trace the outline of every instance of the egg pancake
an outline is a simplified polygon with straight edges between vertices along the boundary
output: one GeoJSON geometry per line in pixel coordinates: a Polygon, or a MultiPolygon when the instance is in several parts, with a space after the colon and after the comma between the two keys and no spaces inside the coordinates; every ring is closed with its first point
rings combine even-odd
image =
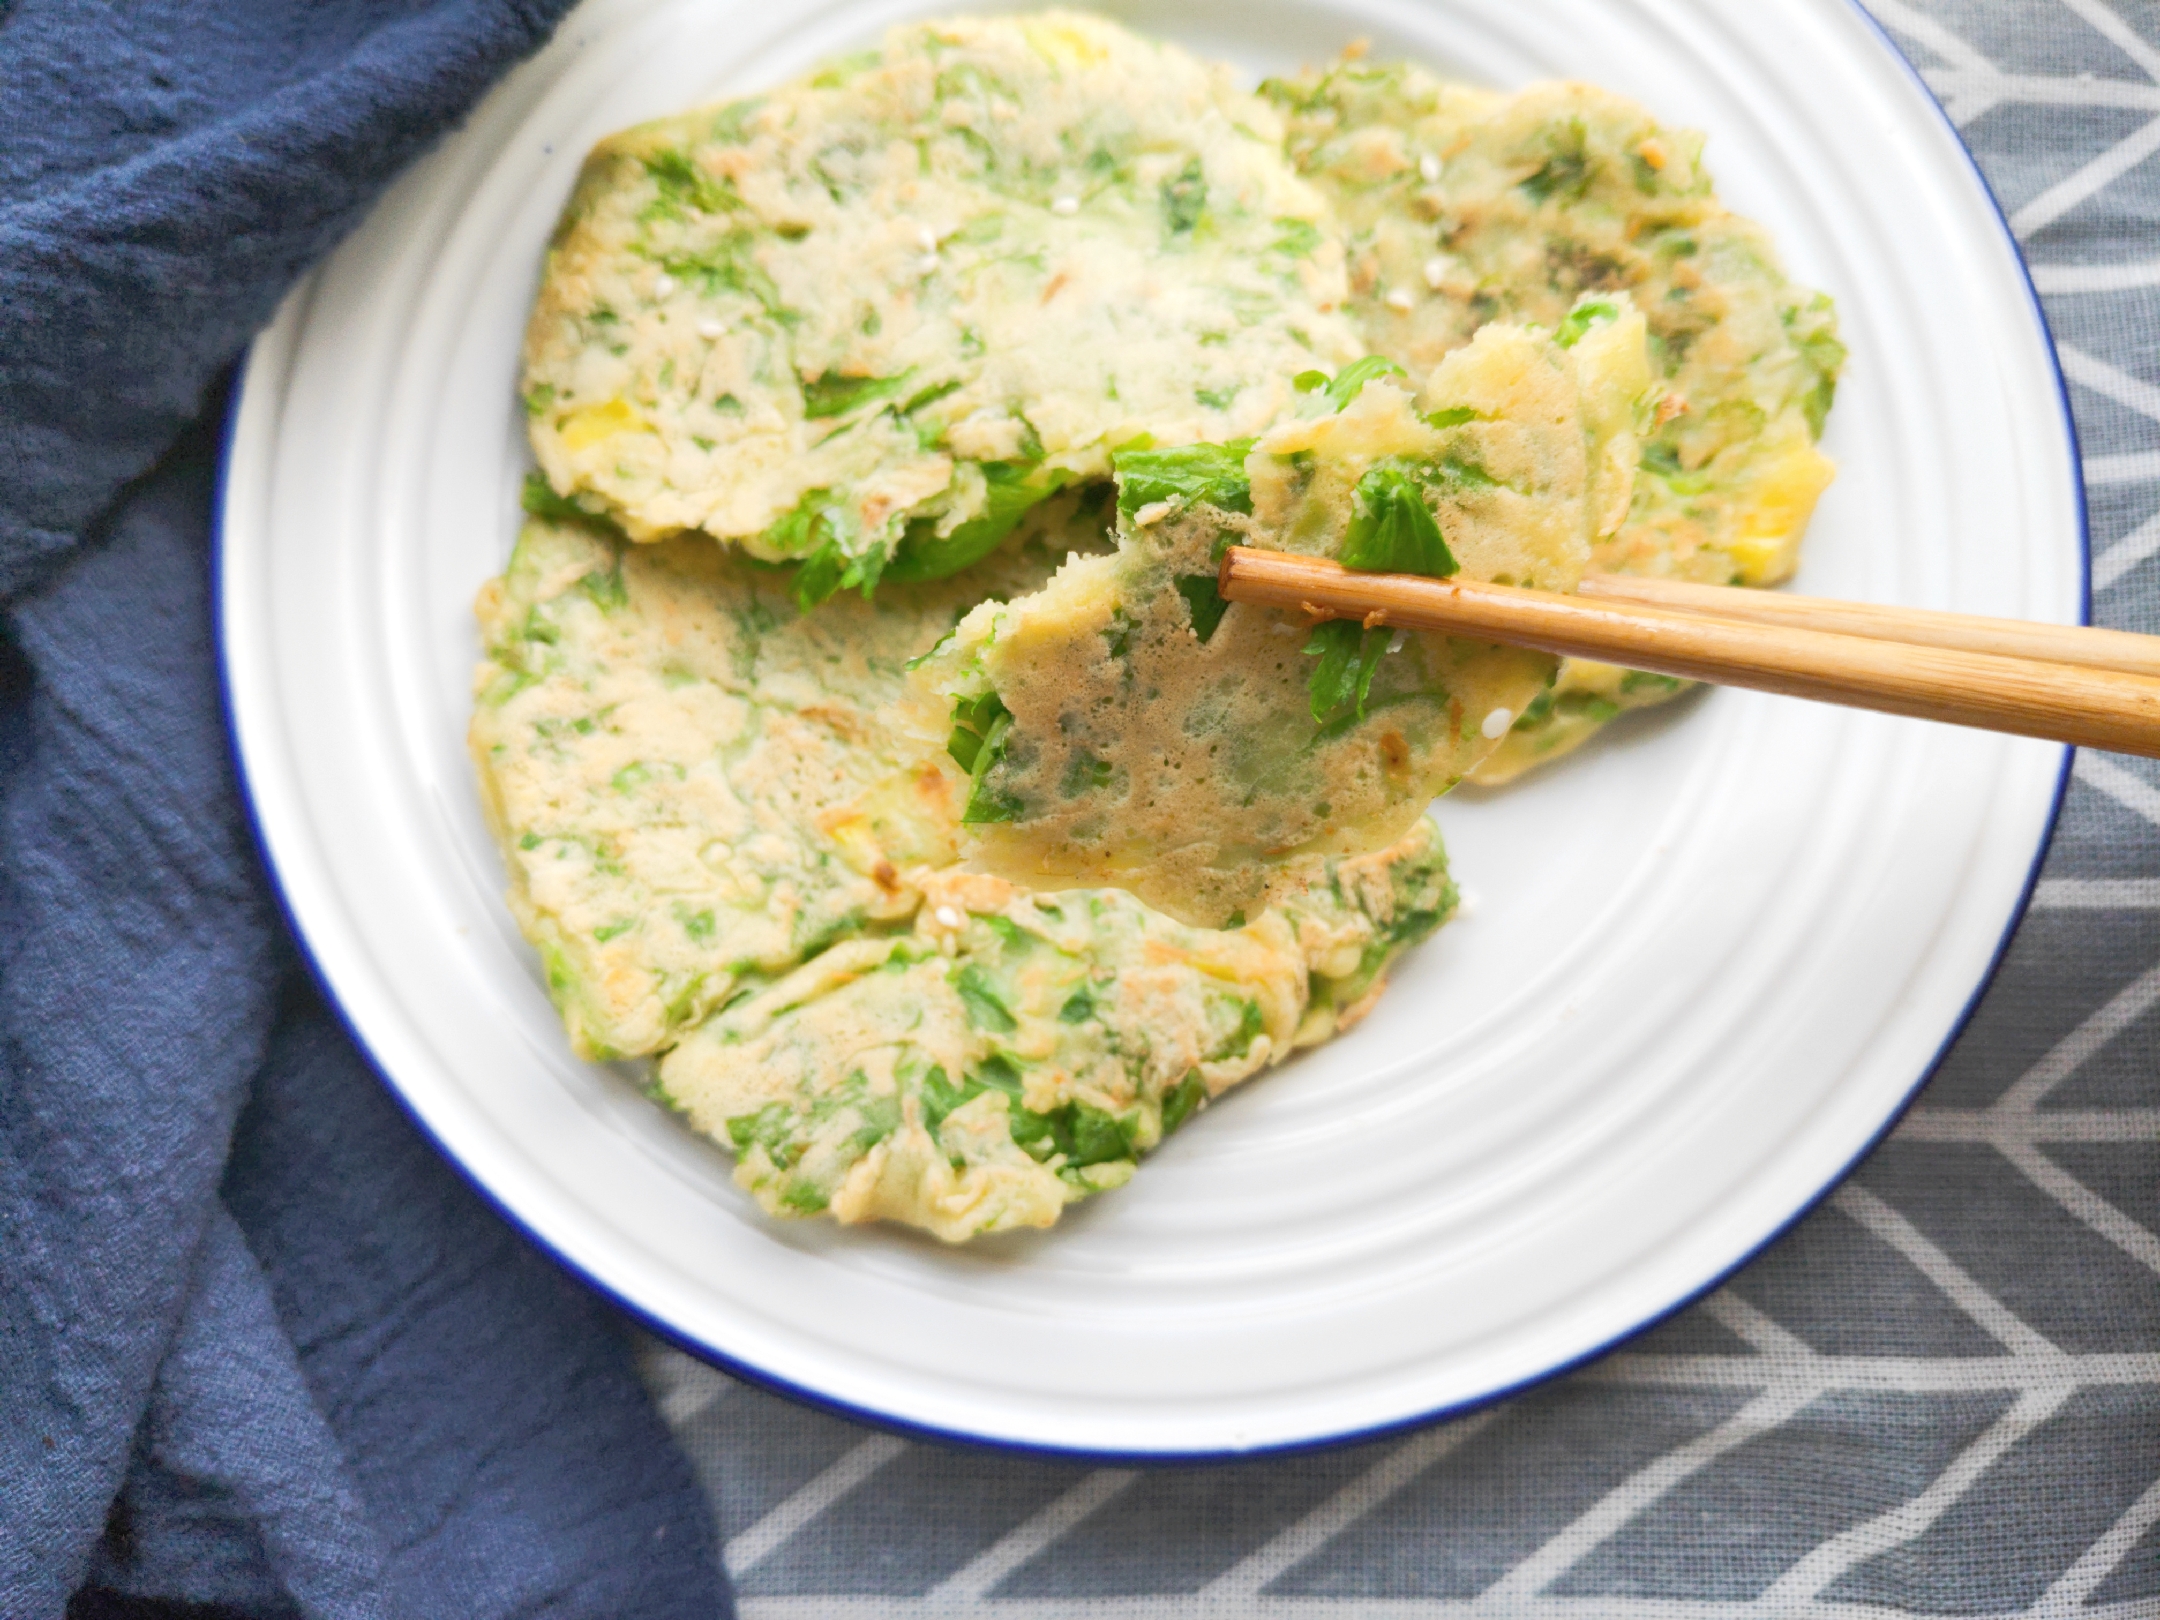
{"type": "MultiPolygon", "coordinates": [[[[580,520],[528,522],[506,573],[480,595],[484,640],[470,740],[488,819],[512,872],[511,903],[578,1053],[593,1058],[657,1057],[653,1093],[738,1153],[738,1178],[770,1212],[901,1221],[950,1240],[1053,1221],[1064,1204],[1128,1177],[1140,1155],[1215,1094],[1361,1016],[1397,953],[1438,927],[1455,902],[1436,828],[1418,819],[1390,847],[1350,859],[1312,855],[1288,864],[1267,907],[1233,928],[1193,928],[1116,888],[1043,893],[955,866],[891,860],[850,802],[907,767],[895,727],[912,655],[930,647],[989,592],[1018,597],[1105,540],[1109,488],[1095,502],[1069,493],[1041,507],[966,579],[896,587],[799,613],[779,573],[697,539],[641,546],[580,520]]],[[[935,772],[916,791],[942,806],[951,784],[935,772]]]]}
{"type": "Polygon", "coordinates": [[[941,846],[893,838],[895,847],[940,848],[1020,882],[1115,883],[1188,921],[1213,923],[1263,904],[1304,855],[1351,855],[1385,847],[1500,744],[1516,717],[1546,698],[1556,661],[1541,653],[1224,603],[1213,588],[1217,559],[1231,542],[1337,558],[1349,564],[1570,591],[1592,551],[1628,513],[1637,458],[1636,411],[1651,383],[1641,316],[1617,306],[1553,335],[1496,322],[1444,357],[1413,398],[1400,376],[1312,394],[1315,408],[1249,444],[1120,456],[1119,549],[1070,562],[1039,592],[975,608],[914,674],[909,722],[924,764],[952,778],[957,821],[941,846]]]}
{"type": "MultiPolygon", "coordinates": [[[[1592,567],[1724,584],[1771,585],[1790,577],[1808,520],[1834,469],[1816,447],[1845,357],[1829,298],[1788,281],[1766,232],[1718,203],[1696,133],[1664,127],[1633,101],[1586,84],[1544,83],[1511,95],[1445,82],[1418,67],[1351,58],[1261,87],[1284,115],[1291,159],[1332,201],[1350,259],[1351,311],[1367,344],[1421,375],[1492,319],[1557,324],[1585,300],[1627,293],[1645,317],[1664,396],[1643,438],[1631,512],[1593,551],[1592,567]]],[[[1577,745],[1619,710],[1673,695],[1681,685],[1568,661],[1551,696],[1472,777],[1492,784],[1577,745]]]]}
{"type": "Polygon", "coordinates": [[[764,94],[643,125],[603,140],[590,157],[552,243],[525,341],[523,389],[534,451],[553,488],[644,542],[695,529],[762,559],[799,563],[793,589],[806,604],[846,587],[946,575],[985,555],[1028,507],[1064,485],[1106,476],[1111,449],[1138,441],[1167,444],[1256,433],[1282,414],[1293,375],[1363,353],[1344,314],[1343,256],[1324,200],[1283,158],[1281,116],[1219,67],[1080,13],[901,24],[877,48],[764,94]]]}

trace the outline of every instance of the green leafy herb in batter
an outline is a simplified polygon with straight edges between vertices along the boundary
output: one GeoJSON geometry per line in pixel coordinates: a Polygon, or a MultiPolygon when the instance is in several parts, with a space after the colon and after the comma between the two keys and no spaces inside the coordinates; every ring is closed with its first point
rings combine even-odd
{"type": "Polygon", "coordinates": [[[1563,348],[1573,347],[1594,325],[1618,318],[1621,308],[1610,299],[1586,299],[1570,310],[1555,330],[1555,341],[1563,348]]]}
{"type": "Polygon", "coordinates": [[[827,514],[831,501],[831,492],[823,488],[814,488],[804,492],[790,509],[779,517],[761,536],[771,556],[783,558],[801,556],[814,550],[830,531],[830,520],[827,514]]]}
{"type": "Polygon", "coordinates": [[[885,552],[851,552],[837,536],[826,539],[801,565],[794,579],[793,590],[798,606],[806,611],[843,590],[859,589],[866,598],[872,594],[887,562],[885,552]]]}
{"type": "Polygon", "coordinates": [[[1355,487],[1353,514],[1338,558],[1345,567],[1364,571],[1395,572],[1447,578],[1459,569],[1417,480],[1401,467],[1382,464],[1365,471],[1355,487]]]}
{"type": "Polygon", "coordinates": [[[1162,203],[1166,226],[1172,234],[1189,234],[1197,227],[1205,210],[1207,198],[1207,187],[1203,166],[1196,156],[1173,178],[1164,182],[1162,188],[1162,203]]]}
{"type": "Polygon", "coordinates": [[[1364,717],[1373,680],[1393,633],[1383,626],[1367,630],[1354,620],[1332,620],[1314,626],[1302,651],[1318,660],[1309,678],[1312,719],[1324,729],[1364,717]]]}
{"type": "Polygon", "coordinates": [[[1280,233],[1270,248],[1270,252],[1293,258],[1308,258],[1321,247],[1323,239],[1319,229],[1307,220],[1283,217],[1274,222],[1280,233]]]}
{"type": "Polygon", "coordinates": [[[621,536],[620,528],[606,514],[582,503],[577,497],[560,495],[548,483],[543,473],[527,473],[521,492],[521,505],[528,514],[553,522],[570,523],[616,538],[621,536]]]}
{"type": "Polygon", "coordinates": [[[663,270],[678,281],[688,283],[710,299],[724,293],[738,293],[754,299],[762,313],[787,327],[798,323],[802,317],[786,305],[778,285],[757,261],[755,235],[748,229],[737,229],[693,251],[664,255],[659,261],[663,270]]]}
{"type": "Polygon", "coordinates": [[[1075,750],[1069,762],[1060,787],[1064,797],[1071,798],[1110,786],[1116,780],[1116,768],[1109,762],[1089,754],[1083,750],[1075,750]]]}
{"type": "Polygon", "coordinates": [[[1245,1053],[1264,1031],[1265,1023],[1263,1013],[1257,1002],[1248,1000],[1241,1003],[1238,1022],[1211,1056],[1218,1058],[1232,1057],[1245,1053]]]}
{"type": "Polygon", "coordinates": [[[989,554],[1008,536],[1029,510],[1058,491],[1066,478],[1059,472],[1043,473],[1035,462],[1011,461],[982,464],[985,492],[982,514],[957,525],[949,534],[939,535],[934,522],[920,518],[912,522],[882,576],[900,583],[929,581],[954,575],[989,554]]]}
{"type": "Polygon", "coordinates": [[[1098,633],[1111,660],[1121,662],[1129,660],[1134,636],[1137,626],[1131,614],[1121,605],[1113,609],[1109,621],[1098,633]]]}
{"type": "Polygon", "coordinates": [[[647,211],[653,217],[682,218],[685,208],[712,214],[739,206],[740,200],[731,183],[721,182],[693,163],[686,152],[670,147],[645,158],[646,171],[656,185],[658,195],[647,211]]]}
{"type": "Polygon", "coordinates": [[[1845,344],[1837,337],[1835,311],[1829,296],[1816,292],[1803,303],[1786,306],[1780,315],[1788,334],[1814,378],[1803,396],[1803,407],[1811,434],[1819,438],[1835,397],[1838,379],[1848,352],[1845,344]]]}
{"type": "Polygon", "coordinates": [[[1166,1136],[1178,1129],[1207,1099],[1206,1087],[1199,1073],[1197,1069],[1187,1074],[1181,1082],[1165,1096],[1162,1107],[1162,1128],[1166,1136]]]}
{"type": "Polygon", "coordinates": [[[953,711],[953,729],[947,745],[949,754],[964,769],[974,774],[980,756],[999,721],[1010,719],[1005,707],[994,691],[972,699],[961,699],[955,703],[953,711]]]}
{"type": "Polygon", "coordinates": [[[994,983],[982,965],[971,963],[963,967],[954,975],[953,984],[966,1010],[969,1021],[975,1027],[992,1033],[1009,1034],[1018,1028],[1017,1021],[998,993],[994,983]]]}
{"type": "Polygon", "coordinates": [[[1250,481],[1245,470],[1245,459],[1252,447],[1252,439],[1241,439],[1222,444],[1194,444],[1172,448],[1119,451],[1111,458],[1119,486],[1118,511],[1126,519],[1146,507],[1167,501],[1182,504],[1208,504],[1225,511],[1249,514],[1252,508],[1250,481]]]}
{"type": "Polygon", "coordinates": [[[804,385],[804,416],[812,420],[842,416],[866,404],[890,398],[906,384],[907,377],[846,376],[828,372],[804,385]]]}
{"type": "Polygon", "coordinates": [[[1550,155],[1540,168],[1520,182],[1521,189],[1540,204],[1580,201],[1596,177],[1596,168],[1587,150],[1588,133],[1581,119],[1570,119],[1554,128],[1548,136],[1550,155]]]}
{"type": "Polygon", "coordinates": [[[619,612],[628,606],[628,594],[618,554],[612,567],[596,569],[580,577],[577,588],[597,606],[607,613],[619,612]]]}
{"type": "Polygon", "coordinates": [[[1231,604],[1220,595],[1216,576],[1207,574],[1188,574],[1174,577],[1174,585],[1179,595],[1184,598],[1190,612],[1193,631],[1200,642],[1205,645],[1212,637],[1231,604]]]}
{"type": "Polygon", "coordinates": [[[1013,718],[995,691],[955,702],[948,752],[971,776],[970,794],[961,819],[966,825],[1011,821],[1023,808],[1017,796],[997,788],[985,779],[1003,757],[1013,718]]]}
{"type": "Polygon", "coordinates": [[[1325,387],[1325,396],[1331,406],[1339,412],[1355,400],[1367,383],[1385,377],[1403,378],[1407,375],[1403,367],[1385,356],[1369,355],[1356,361],[1342,370],[1325,387]]]}
{"type": "Polygon", "coordinates": [[[785,1103],[773,1102],[752,1113],[730,1117],[725,1124],[726,1132],[738,1155],[746,1154],[753,1146],[765,1147],[779,1163],[794,1128],[794,1111],[785,1103]]]}

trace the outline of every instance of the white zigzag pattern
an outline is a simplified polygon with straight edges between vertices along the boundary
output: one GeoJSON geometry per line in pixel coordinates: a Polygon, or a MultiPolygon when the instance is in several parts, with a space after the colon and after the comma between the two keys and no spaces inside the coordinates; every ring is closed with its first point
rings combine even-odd
{"type": "MultiPolygon", "coordinates": [[[[1095,1470],[918,1598],[823,1595],[745,1598],[745,1620],[891,1620],[964,1615],[1016,1620],[1362,1620],[1454,1615],[1532,1620],[1703,1620],[1772,1615],[1789,1620],[1877,1620],[1900,1611],[1824,1599],[1843,1573],[1925,1533],[2006,1454],[2082,1388],[2160,1385],[2160,1354],[2067,1353],[2019,1317],[1884,1199],[1853,1182],[1834,1195],[1834,1207],[1897,1252],[2001,1348],[2001,1354],[1959,1357],[1842,1356],[1820,1353],[1735,1293],[1719,1291],[1702,1308],[1751,1348],[1743,1356],[1617,1352],[1576,1376],[1593,1384],[1751,1392],[1732,1416],[1633,1472],[1475,1598],[1445,1600],[1268,1596],[1267,1588],[1407,1489],[1508,1409],[1503,1406],[1417,1434],[1194,1593],[1110,1598],[994,1598],[996,1586],[1122,1494],[1136,1476],[1116,1469],[1095,1470]],[[1773,1431],[1828,1394],[2011,1392],[2012,1403],[1915,1495],[1813,1547],[1753,1601],[1548,1596],[1554,1583],[1686,1480],[1727,1452],[1773,1431]]],[[[2160,965],[2120,989],[1985,1109],[1916,1108],[1898,1130],[1905,1141],[1986,1144],[2081,1224],[2160,1275],[2160,1238],[2064,1170],[2046,1152],[2053,1143],[2160,1142],[2160,1108],[2041,1111],[2040,1103],[2160,1000],[2160,965]]],[[[2057,0],[2146,74],[2146,81],[2008,73],[1941,23],[1903,0],[1871,0],[1878,19],[1932,59],[1922,74],[1961,127],[2003,104],[2127,108],[2156,116],[2029,200],[2010,219],[2024,237],[2076,210],[2160,149],[2160,51],[2100,0],[2057,0]]],[[[726,1544],[729,1570],[744,1575],[910,1448],[899,1439],[866,1437],[726,1544]]],[[[2088,1602],[2160,1519],[2158,1479],[2026,1610],[2035,1620],[2154,1620],[2160,1602],[2093,1605],[2088,1602]]],[[[2044,881],[2034,899],[2039,911],[2160,911],[2160,878],[2044,881]]],[[[2047,295],[2096,295],[2160,285],[2160,259],[2119,265],[2035,265],[2034,282],[2047,295]]],[[[2061,348],[2069,380],[2160,424],[2160,389],[2085,351],[2061,348]]],[[[664,1352],[662,1412],[680,1430],[732,1386],[721,1375],[664,1352]]],[[[2160,789],[2113,760],[2086,754],[2077,765],[2078,781],[2160,827],[2160,789]]],[[[2094,587],[2105,590],[2160,549],[2160,509],[2094,560],[2094,587]]],[[[2095,458],[2086,469],[2093,484],[2160,484],[2160,449],[2095,458]]]]}

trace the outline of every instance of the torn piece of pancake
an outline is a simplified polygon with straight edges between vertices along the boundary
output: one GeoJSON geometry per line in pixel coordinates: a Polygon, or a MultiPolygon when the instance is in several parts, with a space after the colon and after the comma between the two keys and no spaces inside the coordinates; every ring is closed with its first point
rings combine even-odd
{"type": "Polygon", "coordinates": [[[1041,507],[969,580],[900,587],[800,616],[779,573],[695,540],[640,547],[578,522],[528,522],[505,574],[484,589],[477,608],[488,659],[479,667],[469,740],[488,816],[510,866],[512,911],[537,950],[577,1051],[606,1059],[661,1049],[741,988],[784,973],[832,942],[874,927],[904,925],[920,897],[888,864],[851,860],[832,828],[832,808],[900,767],[884,715],[899,692],[906,662],[987,595],[1037,587],[1074,548],[1102,544],[1108,501],[1072,494],[1041,507]]]}
{"type": "Polygon", "coordinates": [[[1332,1033],[1369,1005],[1392,958],[1441,924],[1457,901],[1432,822],[1420,819],[1396,847],[1354,860],[1304,862],[1276,905],[1239,928],[1186,927],[1117,888],[1034,893],[997,878],[949,870],[925,876],[911,933],[860,938],[825,951],[788,977],[693,1029],[659,1064],[658,1094],[738,1152],[737,1178],[771,1214],[831,1213],[842,1221],[897,1220],[950,1240],[1052,1223],[1066,1204],[1129,1180],[1141,1156],[1222,1090],[1332,1033]]]}
{"type": "MultiPolygon", "coordinates": [[[[893,728],[911,655],[929,647],[983,597],[1035,590],[1065,558],[1103,546],[1110,488],[1048,501],[963,581],[893,587],[798,614],[781,573],[695,540],[643,547],[576,520],[528,522],[506,574],[481,593],[485,646],[469,737],[488,819],[511,873],[511,907],[581,1056],[660,1055],[654,1094],[739,1154],[737,1177],[770,1212],[902,1221],[950,1240],[1053,1221],[1065,1203],[1120,1182],[1142,1152],[1222,1089],[1350,1023],[1371,1005],[1395,956],[1439,926],[1455,903],[1437,830],[1420,820],[1392,847],[1360,858],[1301,861],[1273,906],[1236,929],[1192,929],[1114,889],[1039,895],[992,878],[886,860],[848,802],[905,767],[893,728]]],[[[934,770],[920,788],[941,801],[950,784],[934,770]]]]}
{"type": "Polygon", "coordinates": [[[1110,449],[1136,440],[1167,444],[1256,433],[1283,413],[1291,375],[1363,353],[1343,313],[1344,271],[1324,200],[1283,158],[1281,116],[1215,66],[1086,14],[1058,12],[899,25],[875,49],[763,95],[662,120],[612,136],[595,149],[558,229],[526,338],[523,388],[534,450],[553,487],[643,541],[697,529],[764,559],[802,562],[794,588],[806,604],[844,587],[949,574],[986,554],[1026,508],[1064,484],[1107,476],[1110,449]]]}
{"type": "Polygon", "coordinates": [[[1335,557],[1350,565],[1572,590],[1593,547],[1625,518],[1635,471],[1637,410],[1651,390],[1642,319],[1620,299],[1553,334],[1495,322],[1439,362],[1415,398],[1368,361],[1349,370],[1300,417],[1245,445],[1120,456],[1119,550],[1069,563],[1040,592],[974,609],[916,673],[907,718],[922,755],[951,780],[945,823],[909,823],[929,806],[918,766],[888,796],[865,801],[873,840],[911,857],[953,857],[1033,885],[1115,884],[1192,923],[1215,923],[1267,903],[1301,858],[1384,848],[1495,748],[1516,718],[1545,696],[1556,662],[1540,653],[1227,604],[1214,591],[1216,561],[1231,542],[1335,557]]]}
{"type": "MultiPolygon", "coordinates": [[[[1595,548],[1594,567],[1712,582],[1770,585],[1789,577],[1810,515],[1834,468],[1816,447],[1845,356],[1828,297],[1788,282],[1766,232],[1718,203],[1694,133],[1662,127],[1635,102],[1585,84],[1545,83],[1511,95],[1446,83],[1415,66],[1350,59],[1261,87],[1286,116],[1292,161],[1330,197],[1346,235],[1354,316],[1370,346],[1421,374],[1491,319],[1559,323],[1587,297],[1628,293],[1646,317],[1666,397],[1643,445],[1630,517],[1595,548]]],[[[1569,661],[1547,705],[1473,774],[1479,782],[1501,781],[1575,746],[1614,713],[1679,691],[1672,683],[1623,689],[1609,672],[1569,661]]]]}

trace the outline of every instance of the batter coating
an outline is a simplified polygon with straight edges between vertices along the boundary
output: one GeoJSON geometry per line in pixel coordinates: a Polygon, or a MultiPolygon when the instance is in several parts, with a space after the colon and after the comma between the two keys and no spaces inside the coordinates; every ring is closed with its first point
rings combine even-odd
{"type": "MultiPolygon", "coordinates": [[[[1122,1182],[1146,1149],[1221,1090],[1354,1020],[1371,1003],[1394,956],[1438,926],[1455,903],[1436,829],[1420,819],[1390,848],[1359,858],[1285,861],[1275,904],[1236,929],[1191,928],[1117,889],[1038,894],[990,876],[890,859],[847,801],[905,767],[892,731],[910,654],[933,645],[988,589],[1015,595],[1039,586],[1064,559],[1103,542],[1107,505],[1065,495],[1041,509],[967,580],[891,589],[798,615],[775,573],[696,540],[640,547],[580,521],[528,523],[506,574],[481,593],[489,656],[479,669],[470,741],[490,822],[512,872],[511,904],[581,1056],[658,1056],[654,1094],[738,1152],[737,1178],[774,1214],[900,1220],[951,1240],[1052,1221],[1067,1202],[1122,1182]]],[[[918,789],[942,805],[951,783],[934,772],[918,789]]]]}
{"type": "Polygon", "coordinates": [[[659,1064],[659,1095],[738,1150],[737,1180],[770,1212],[903,1221],[950,1241],[1054,1221],[1066,1203],[1127,1181],[1142,1155],[1223,1090],[1354,1020],[1377,993],[1388,962],[1443,921],[1457,902],[1431,821],[1420,820],[1396,848],[1357,861],[1304,863],[1276,906],[1235,929],[1187,928],[1117,888],[1036,894],[993,877],[954,871],[924,875],[912,934],[857,939],[822,953],[789,978],[696,1028],[659,1064]]]}
{"type": "Polygon", "coordinates": [[[1442,360],[1415,399],[1390,377],[1314,396],[1314,411],[1242,446],[1120,457],[1119,551],[1068,563],[1041,592],[976,608],[916,673],[909,719],[926,760],[955,778],[961,825],[946,832],[954,853],[1022,882],[1114,883],[1192,922],[1216,922],[1264,904],[1293,854],[1354,854],[1386,846],[1497,747],[1514,719],[1547,697],[1556,662],[1545,654],[1225,604],[1213,589],[1217,558],[1230,542],[1339,558],[1349,564],[1572,590],[1594,545],[1625,518],[1637,459],[1636,410],[1650,384],[1641,317],[1617,311],[1566,331],[1570,348],[1533,329],[1494,323],[1442,360]]]}
{"type": "Polygon", "coordinates": [[[760,96],[636,127],[598,145],[559,227],[526,337],[524,387],[534,451],[552,486],[644,541],[695,528],[764,559],[802,562],[794,587],[805,604],[884,577],[919,580],[949,574],[988,553],[1024,510],[1065,484],[1106,477],[1113,447],[1254,434],[1283,413],[1292,376],[1363,352],[1343,314],[1343,258],[1324,201],[1283,159],[1280,115],[1216,67],[1085,14],[1050,13],[900,25],[875,50],[760,96]]]}
{"type": "MultiPolygon", "coordinates": [[[[1288,120],[1288,149],[1300,172],[1327,192],[1346,236],[1354,315],[1368,344],[1421,374],[1490,320],[1530,320],[1554,327],[1586,298],[1627,293],[1645,316],[1665,397],[1643,443],[1629,519],[1596,546],[1594,569],[1768,586],[1790,577],[1809,517],[1834,468],[1816,447],[1845,356],[1828,297],[1788,283],[1765,231],[1721,206],[1700,160],[1701,136],[1661,126],[1635,102],[1585,84],[1547,83],[1510,95],[1443,82],[1419,67],[1351,58],[1262,87],[1288,120]]],[[[1610,671],[1568,661],[1549,706],[1529,718],[1473,779],[1498,783],[1581,742],[1617,711],[1672,695],[1679,685],[1621,687],[1610,671]]]]}

